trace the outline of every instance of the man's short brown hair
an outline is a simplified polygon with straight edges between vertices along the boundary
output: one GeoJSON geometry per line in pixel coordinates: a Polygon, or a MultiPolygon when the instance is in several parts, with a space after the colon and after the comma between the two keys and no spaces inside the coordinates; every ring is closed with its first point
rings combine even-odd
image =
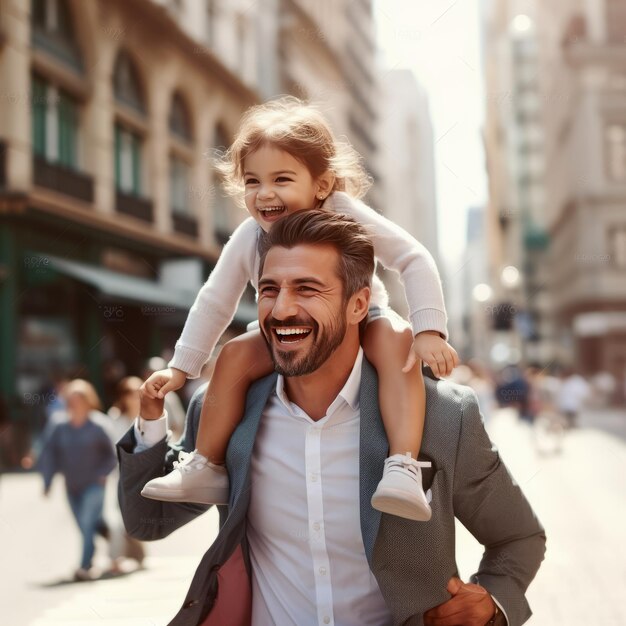
{"type": "Polygon", "coordinates": [[[363,226],[347,215],[323,210],[314,209],[298,211],[279,220],[268,233],[262,235],[259,245],[260,258],[259,279],[262,273],[266,255],[272,247],[292,248],[298,245],[317,244],[324,244],[333,246],[339,254],[337,272],[343,287],[343,298],[346,302],[351,296],[364,287],[370,287],[375,266],[374,247],[363,226]]]}

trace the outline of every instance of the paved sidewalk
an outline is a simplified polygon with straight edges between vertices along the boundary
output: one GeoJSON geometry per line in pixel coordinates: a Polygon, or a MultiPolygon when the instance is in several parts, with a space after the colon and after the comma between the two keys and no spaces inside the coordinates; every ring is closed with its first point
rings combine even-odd
{"type": "MultiPolygon", "coordinates": [[[[210,511],[165,539],[145,544],[148,556],[145,569],[128,575],[91,582],[75,583],[70,579],[79,560],[80,538],[67,504],[61,479],[56,479],[49,499],[42,498],[42,478],[34,474],[0,476],[0,550],[3,558],[0,573],[0,623],[15,626],[78,626],[96,624],[107,626],[165,626],[180,607],[201,556],[216,535],[218,522],[217,511],[210,511]]],[[[99,537],[95,564],[103,569],[108,566],[107,543],[99,537]]]]}
{"type": "MultiPolygon", "coordinates": [[[[625,537],[626,445],[619,432],[620,417],[587,415],[580,420],[585,427],[566,433],[561,455],[537,455],[532,432],[528,425],[518,422],[514,413],[507,410],[497,412],[488,428],[511,472],[529,498],[548,534],[548,551],[545,561],[527,596],[534,612],[529,626],[621,626],[626,623],[626,611],[622,602],[626,571],[625,537]],[[618,436],[585,425],[601,425],[618,436]]],[[[217,530],[217,513],[210,512],[163,541],[147,544],[147,569],[124,577],[90,583],[60,584],[78,560],[79,541],[59,480],[49,501],[42,499],[40,478],[34,475],[0,476],[0,548],[3,560],[0,587],[2,624],[42,626],[165,626],[181,604],[199,559],[217,530]]],[[[464,580],[477,568],[483,548],[458,524],[458,564],[464,580]]],[[[100,563],[103,559],[103,541],[100,545],[100,563]]]]}
{"type": "MultiPolygon", "coordinates": [[[[590,412],[582,416],[580,422],[583,427],[565,433],[562,454],[543,455],[536,453],[534,433],[529,425],[518,421],[514,412],[505,409],[497,413],[487,428],[511,472],[525,493],[545,527],[548,541],[546,558],[527,595],[534,614],[527,623],[531,626],[623,626],[626,622],[626,606],[622,603],[626,580],[626,445],[620,437],[626,423],[626,412],[590,412]]],[[[474,571],[480,558],[481,548],[459,524],[459,566],[465,578],[474,571]]]]}

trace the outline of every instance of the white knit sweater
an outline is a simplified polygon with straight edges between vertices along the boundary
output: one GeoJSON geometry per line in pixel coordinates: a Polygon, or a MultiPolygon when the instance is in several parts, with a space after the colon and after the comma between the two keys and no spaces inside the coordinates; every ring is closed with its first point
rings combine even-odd
{"type": "MultiPolygon", "coordinates": [[[[200,290],[190,311],[180,338],[176,344],[174,356],[169,365],[185,372],[191,378],[197,378],[220,337],[232,320],[243,292],[249,281],[257,289],[259,261],[257,245],[261,228],[251,216],[235,230],[228,241],[207,281],[200,290]]],[[[400,227],[364,204],[342,192],[335,192],[325,200],[323,208],[346,214],[365,226],[372,239],[377,259],[387,268],[398,271],[405,288],[410,320],[414,335],[427,330],[437,331],[447,338],[447,321],[440,278],[434,260],[426,248],[400,227]]],[[[388,307],[388,295],[382,282],[375,274],[372,285],[371,306],[388,307]]]]}

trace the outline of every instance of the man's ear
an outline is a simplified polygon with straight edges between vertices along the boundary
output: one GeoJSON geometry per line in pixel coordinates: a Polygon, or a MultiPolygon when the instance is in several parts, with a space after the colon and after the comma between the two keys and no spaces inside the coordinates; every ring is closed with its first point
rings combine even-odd
{"type": "Polygon", "coordinates": [[[317,195],[322,195],[325,199],[332,191],[333,187],[335,183],[335,177],[334,173],[328,170],[317,179],[317,183],[318,189],[317,195]]]}
{"type": "Polygon", "coordinates": [[[358,325],[368,314],[371,291],[369,287],[364,287],[356,292],[350,299],[347,310],[348,322],[350,324],[358,325]]]}

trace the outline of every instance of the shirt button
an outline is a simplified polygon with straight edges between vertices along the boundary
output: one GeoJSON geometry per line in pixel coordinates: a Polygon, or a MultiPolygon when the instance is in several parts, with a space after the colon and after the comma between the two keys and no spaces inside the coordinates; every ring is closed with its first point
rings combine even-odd
{"type": "Polygon", "coordinates": [[[310,481],[313,482],[317,482],[317,475],[315,474],[311,474],[310,477],[310,481]]]}
{"type": "Polygon", "coordinates": [[[321,567],[319,568],[319,572],[321,575],[325,575],[326,573],[326,569],[325,567],[321,567]]]}
{"type": "Polygon", "coordinates": [[[325,624],[329,624],[330,622],[330,618],[329,616],[325,616],[323,619],[323,621],[325,624]]]}
{"type": "Polygon", "coordinates": [[[316,522],[313,524],[313,528],[315,531],[319,531],[320,529],[320,524],[316,522]]]}

